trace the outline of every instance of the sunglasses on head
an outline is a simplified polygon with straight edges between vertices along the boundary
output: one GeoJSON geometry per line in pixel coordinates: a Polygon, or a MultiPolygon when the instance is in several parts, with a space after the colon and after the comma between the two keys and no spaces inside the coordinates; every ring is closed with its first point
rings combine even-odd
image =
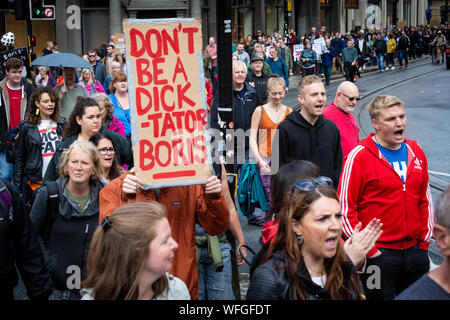
{"type": "Polygon", "coordinates": [[[325,176],[321,176],[313,180],[310,179],[300,180],[294,183],[293,187],[305,192],[308,192],[312,190],[317,186],[315,185],[329,186],[329,187],[333,186],[333,182],[331,178],[325,176]]]}
{"type": "Polygon", "coordinates": [[[360,97],[350,97],[345,94],[342,92],[339,93],[345,96],[345,97],[349,99],[349,101],[355,101],[353,100],[359,101],[360,99],[360,97]]]}

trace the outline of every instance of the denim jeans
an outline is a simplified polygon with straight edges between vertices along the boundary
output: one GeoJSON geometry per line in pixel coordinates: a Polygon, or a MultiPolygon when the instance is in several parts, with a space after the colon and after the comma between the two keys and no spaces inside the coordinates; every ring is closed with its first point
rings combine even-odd
{"type": "Polygon", "coordinates": [[[427,251],[423,250],[416,245],[405,250],[399,250],[379,248],[382,254],[375,258],[367,258],[366,271],[361,277],[365,295],[368,300],[392,300],[397,295],[407,288],[416,281],[423,275],[429,271],[430,264],[427,251]],[[378,282],[379,286],[373,285],[378,282]],[[378,275],[382,278],[377,279],[378,275]],[[380,271],[377,276],[377,270],[380,271]]]}
{"type": "MultiPolygon", "coordinates": [[[[199,292],[198,300],[233,300],[235,299],[232,288],[232,271],[230,254],[231,256],[231,246],[227,243],[220,243],[221,252],[222,252],[223,267],[222,271],[218,272],[214,271],[211,259],[208,254],[208,248],[204,246],[201,250],[198,266],[198,273],[199,278],[198,282],[199,292]]],[[[196,235],[198,236],[204,234],[204,230],[196,223],[196,235]]]]}
{"type": "Polygon", "coordinates": [[[0,152],[0,178],[4,179],[5,180],[11,181],[13,177],[13,164],[8,163],[6,160],[6,152],[0,152]]]}
{"type": "Polygon", "coordinates": [[[216,66],[212,67],[211,75],[211,79],[213,90],[213,94],[215,94],[217,90],[216,74],[218,73],[218,68],[219,67],[216,66]]]}
{"type": "Polygon", "coordinates": [[[326,84],[329,85],[330,83],[331,78],[332,66],[330,66],[326,67],[322,65],[322,70],[321,70],[324,75],[326,80],[326,84]]]}
{"type": "Polygon", "coordinates": [[[405,66],[409,65],[408,64],[408,58],[407,51],[405,50],[398,50],[398,57],[399,65],[402,66],[403,66],[402,62],[404,58],[405,62],[405,66]]]}
{"type": "Polygon", "coordinates": [[[384,54],[380,53],[377,53],[376,58],[377,56],[377,63],[380,70],[384,70],[384,54]]]}

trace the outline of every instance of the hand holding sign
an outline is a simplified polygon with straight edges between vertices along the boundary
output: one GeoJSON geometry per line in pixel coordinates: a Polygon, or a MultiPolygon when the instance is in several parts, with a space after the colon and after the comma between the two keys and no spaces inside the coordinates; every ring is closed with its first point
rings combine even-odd
{"type": "Polygon", "coordinates": [[[203,183],[211,174],[211,165],[208,161],[207,149],[209,141],[205,138],[207,109],[202,57],[201,20],[187,19],[147,20],[124,20],[124,30],[129,77],[128,82],[130,98],[133,145],[136,175],[152,188],[203,183]]]}
{"type": "Polygon", "coordinates": [[[141,186],[143,185],[143,180],[142,182],[139,178],[132,174],[127,174],[123,181],[122,190],[125,194],[134,194],[140,191],[141,186]]]}
{"type": "Polygon", "coordinates": [[[205,193],[211,195],[215,195],[219,196],[221,194],[222,188],[221,181],[216,177],[218,176],[212,175],[214,176],[210,176],[206,181],[205,188],[205,193]]]}

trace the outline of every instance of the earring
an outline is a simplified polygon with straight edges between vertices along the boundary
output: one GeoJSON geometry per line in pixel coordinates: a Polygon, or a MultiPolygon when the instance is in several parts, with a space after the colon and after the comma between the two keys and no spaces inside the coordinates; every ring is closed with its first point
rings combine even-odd
{"type": "Polygon", "coordinates": [[[303,238],[301,234],[300,235],[296,235],[298,242],[299,245],[301,245],[303,241],[303,238]]]}
{"type": "Polygon", "coordinates": [[[36,110],[36,115],[39,115],[40,109],[38,107],[36,110]]]}

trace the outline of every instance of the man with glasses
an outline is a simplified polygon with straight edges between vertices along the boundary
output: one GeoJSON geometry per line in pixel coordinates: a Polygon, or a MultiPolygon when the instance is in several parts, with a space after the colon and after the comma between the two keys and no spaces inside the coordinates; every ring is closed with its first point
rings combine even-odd
{"type": "Polygon", "coordinates": [[[428,272],[430,264],[427,253],[434,224],[434,216],[428,174],[427,159],[422,149],[416,141],[405,138],[406,116],[402,101],[396,97],[382,95],[377,97],[369,104],[368,109],[375,132],[371,134],[353,149],[345,160],[338,191],[342,209],[343,231],[344,238],[350,238],[359,222],[365,227],[373,218],[381,219],[383,233],[367,256],[366,271],[361,277],[366,299],[379,299],[390,300],[428,272]]]}
{"type": "Polygon", "coordinates": [[[359,91],[356,85],[348,81],[344,81],[338,86],[334,101],[325,107],[323,113],[324,117],[334,122],[337,126],[340,132],[341,140],[341,146],[344,159],[359,142],[359,128],[352,113],[354,110],[359,99],[359,91]]]}
{"type": "Polygon", "coordinates": [[[314,75],[304,77],[299,83],[298,94],[298,100],[301,105],[300,111],[294,111],[279,125],[272,144],[272,151],[279,147],[279,152],[272,152],[271,166],[277,163],[281,166],[295,160],[305,160],[313,162],[320,167],[321,175],[332,178],[335,188],[339,180],[342,164],[342,153],[340,141],[340,134],[336,125],[331,121],[324,118],[322,114],[326,101],[326,90],[320,78],[314,75]],[[276,157],[279,154],[279,161],[278,163],[276,157]]]}
{"type": "Polygon", "coordinates": [[[99,61],[97,61],[97,54],[95,49],[88,51],[88,61],[93,68],[95,77],[96,81],[97,80],[103,85],[105,82],[106,78],[108,74],[105,65],[99,61]]]}

